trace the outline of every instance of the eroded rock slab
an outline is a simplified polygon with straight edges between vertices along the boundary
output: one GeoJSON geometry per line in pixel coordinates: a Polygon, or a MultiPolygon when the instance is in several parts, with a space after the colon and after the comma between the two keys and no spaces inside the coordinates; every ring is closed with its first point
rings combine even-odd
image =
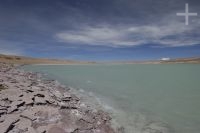
{"type": "Polygon", "coordinates": [[[37,73],[25,72],[22,70],[17,69],[13,66],[6,64],[0,63],[0,83],[8,87],[0,91],[0,133],[95,133],[122,133],[114,130],[111,126],[110,121],[111,119],[108,114],[103,111],[94,111],[86,105],[75,95],[69,91],[70,89],[53,80],[42,80],[41,75],[37,73]]]}
{"type": "Polygon", "coordinates": [[[10,131],[11,129],[12,131],[12,127],[13,128],[15,123],[19,121],[19,116],[17,115],[8,115],[6,116],[5,116],[4,120],[1,124],[0,122],[0,132],[2,133],[6,133],[10,131]]]}

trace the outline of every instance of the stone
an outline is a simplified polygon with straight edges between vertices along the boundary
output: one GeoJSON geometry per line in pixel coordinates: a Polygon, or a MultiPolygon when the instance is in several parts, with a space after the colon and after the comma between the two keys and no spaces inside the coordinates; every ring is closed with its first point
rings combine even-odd
{"type": "Polygon", "coordinates": [[[35,91],[31,90],[26,90],[26,93],[33,93],[35,91]]]}
{"type": "Polygon", "coordinates": [[[32,127],[28,127],[28,131],[25,133],[37,133],[35,129],[32,127]]]}
{"type": "MultiPolygon", "coordinates": [[[[22,95],[22,92],[17,89],[5,89],[7,90],[3,90],[2,93],[5,95],[2,97],[6,98],[8,98],[9,101],[14,101],[19,100],[19,96],[22,95]]],[[[2,98],[2,99],[3,99],[4,98],[2,98]]]]}
{"type": "Polygon", "coordinates": [[[7,109],[0,109],[0,116],[7,113],[7,109]]]}
{"type": "Polygon", "coordinates": [[[4,122],[5,120],[5,115],[1,115],[0,118],[0,123],[4,122]]]}
{"type": "Polygon", "coordinates": [[[37,132],[39,133],[43,133],[47,132],[48,127],[46,126],[40,126],[37,128],[37,132]]]}
{"type": "Polygon", "coordinates": [[[72,94],[71,95],[72,99],[76,101],[80,101],[80,100],[76,95],[72,94]]]}
{"type": "Polygon", "coordinates": [[[7,113],[11,113],[18,110],[19,107],[24,105],[26,103],[23,101],[15,101],[10,104],[10,109],[9,107],[7,113]]]}
{"type": "Polygon", "coordinates": [[[53,93],[56,98],[62,98],[62,95],[59,91],[55,90],[54,89],[53,93]]]}
{"type": "Polygon", "coordinates": [[[49,96],[45,96],[45,98],[44,98],[47,103],[52,104],[56,102],[54,99],[49,96]]]}
{"type": "Polygon", "coordinates": [[[26,110],[20,114],[20,117],[28,119],[32,121],[36,120],[37,119],[34,114],[37,112],[33,111],[35,110],[30,109],[26,110]]]}
{"type": "Polygon", "coordinates": [[[15,124],[17,128],[23,130],[28,129],[28,127],[31,127],[32,123],[32,121],[28,119],[24,118],[21,117],[19,121],[20,122],[18,122],[15,124]]]}
{"type": "Polygon", "coordinates": [[[51,127],[48,131],[48,133],[68,133],[66,132],[65,131],[65,130],[59,127],[55,126],[53,127],[51,127]]]}
{"type": "Polygon", "coordinates": [[[0,109],[8,108],[10,104],[10,102],[9,101],[5,101],[1,100],[0,103],[0,109]]]}
{"type": "Polygon", "coordinates": [[[20,98],[26,103],[24,104],[29,105],[33,104],[33,100],[34,96],[32,93],[23,93],[23,96],[20,98]]]}
{"type": "Polygon", "coordinates": [[[66,91],[63,95],[64,98],[71,98],[71,94],[67,92],[66,91]]]}
{"type": "Polygon", "coordinates": [[[23,133],[26,132],[17,128],[13,127],[12,130],[11,130],[7,133],[23,133]]]}
{"type": "Polygon", "coordinates": [[[10,106],[12,107],[8,108],[7,113],[9,114],[13,112],[18,110],[17,106],[10,106]]]}
{"type": "Polygon", "coordinates": [[[59,105],[61,109],[78,109],[78,105],[73,103],[67,102],[60,102],[59,105]]]}
{"type": "Polygon", "coordinates": [[[19,116],[17,115],[7,115],[5,118],[4,122],[0,123],[0,132],[2,133],[6,133],[11,129],[12,129],[14,125],[12,125],[19,121],[19,116]]]}
{"type": "Polygon", "coordinates": [[[40,87],[35,86],[31,86],[32,90],[37,91],[41,90],[40,87]]]}
{"type": "Polygon", "coordinates": [[[90,123],[89,123],[86,121],[82,119],[78,119],[80,120],[76,121],[76,125],[78,126],[78,129],[83,130],[91,129],[93,125],[90,123]]]}
{"type": "Polygon", "coordinates": [[[64,120],[66,121],[64,122],[59,126],[67,132],[65,133],[72,133],[78,128],[76,124],[72,119],[72,121],[68,120],[64,120]]]}
{"type": "Polygon", "coordinates": [[[95,119],[90,115],[83,115],[82,119],[85,121],[87,121],[89,123],[94,123],[95,121],[95,119]]]}
{"type": "MultiPolygon", "coordinates": [[[[47,91],[36,91],[38,92],[34,92],[34,96],[37,97],[43,98],[45,102],[51,103],[50,104],[55,102],[55,101],[50,95],[47,91]]],[[[40,100],[42,100],[41,98],[40,100]]]]}
{"type": "Polygon", "coordinates": [[[30,105],[33,104],[33,101],[31,97],[27,97],[22,100],[24,100],[26,105],[30,105]]]}
{"type": "Polygon", "coordinates": [[[36,99],[34,101],[36,105],[45,104],[46,104],[46,100],[44,98],[36,96],[34,99],[36,99]]]}

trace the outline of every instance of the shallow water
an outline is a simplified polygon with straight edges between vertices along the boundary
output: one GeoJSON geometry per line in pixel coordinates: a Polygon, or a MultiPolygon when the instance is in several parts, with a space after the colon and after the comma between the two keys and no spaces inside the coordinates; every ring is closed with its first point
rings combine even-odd
{"type": "Polygon", "coordinates": [[[105,106],[107,110],[113,111],[113,116],[116,120],[117,123],[119,123],[125,127],[128,133],[146,133],[149,126],[157,128],[155,129],[167,128],[169,133],[199,133],[200,129],[200,65],[192,64],[164,64],[148,65],[144,64],[130,65],[105,65],[66,65],[42,66],[36,65],[23,67],[27,70],[47,73],[49,78],[56,79],[62,83],[76,88],[80,88],[92,95],[96,95],[105,106]]]}

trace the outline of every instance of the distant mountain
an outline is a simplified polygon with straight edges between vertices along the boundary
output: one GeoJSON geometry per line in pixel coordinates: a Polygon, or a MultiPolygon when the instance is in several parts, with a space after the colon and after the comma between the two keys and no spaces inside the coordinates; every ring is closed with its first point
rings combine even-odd
{"type": "Polygon", "coordinates": [[[182,58],[172,59],[165,61],[159,61],[162,63],[200,63],[200,57],[193,57],[189,58],[182,58]]]}
{"type": "Polygon", "coordinates": [[[105,63],[120,64],[168,64],[172,63],[170,64],[175,63],[188,63],[199,64],[200,62],[200,57],[192,57],[190,58],[178,58],[174,59],[166,58],[161,58],[160,60],[156,60],[140,61],[121,61],[109,62],[105,62],[105,63]]]}
{"type": "Polygon", "coordinates": [[[0,54],[0,62],[8,63],[21,64],[83,64],[94,63],[92,62],[77,61],[69,60],[65,60],[53,59],[37,58],[28,57],[20,56],[6,55],[0,54]]]}
{"type": "MultiPolygon", "coordinates": [[[[0,62],[10,63],[19,64],[94,64],[97,62],[80,61],[69,60],[53,59],[37,58],[27,57],[21,56],[7,55],[0,54],[0,62]]],[[[181,58],[165,60],[162,59],[160,60],[141,61],[127,61],[105,62],[103,63],[122,64],[160,64],[177,63],[200,63],[200,57],[192,57],[190,58],[181,58]]]]}

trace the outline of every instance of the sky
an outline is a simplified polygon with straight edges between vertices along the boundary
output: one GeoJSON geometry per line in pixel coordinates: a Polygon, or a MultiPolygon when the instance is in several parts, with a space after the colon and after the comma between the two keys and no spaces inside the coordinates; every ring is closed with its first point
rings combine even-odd
{"type": "Polygon", "coordinates": [[[155,60],[168,57],[170,58],[191,57],[200,57],[200,0],[0,0],[0,53],[3,54],[28,56],[35,57],[78,60],[99,61],[122,60],[155,60]],[[189,3],[189,12],[198,13],[198,16],[189,17],[189,25],[185,25],[185,17],[177,16],[176,13],[181,13],[185,12],[185,4],[189,3]]]}

